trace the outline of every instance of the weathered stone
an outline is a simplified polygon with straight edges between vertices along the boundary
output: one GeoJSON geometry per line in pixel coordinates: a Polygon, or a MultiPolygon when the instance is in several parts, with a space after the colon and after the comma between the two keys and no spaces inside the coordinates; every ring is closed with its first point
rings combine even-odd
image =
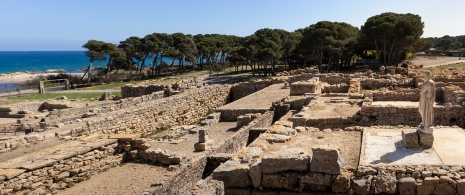
{"type": "Polygon", "coordinates": [[[249,186],[252,185],[252,184],[248,175],[249,171],[249,166],[241,164],[239,162],[232,160],[230,160],[220,165],[212,174],[212,178],[216,180],[223,181],[224,185],[225,188],[229,188],[234,187],[244,188],[249,186]]]}
{"type": "Polygon", "coordinates": [[[461,179],[461,180],[456,181],[457,189],[457,191],[458,195],[465,195],[465,179],[461,179]]]}
{"type": "Polygon", "coordinates": [[[433,194],[434,192],[434,185],[427,185],[424,183],[416,183],[416,193],[420,195],[421,194],[433,194]]]}
{"type": "Polygon", "coordinates": [[[147,143],[142,143],[144,144],[141,144],[137,147],[142,150],[146,150],[150,148],[151,146],[151,145],[147,143]]]}
{"type": "Polygon", "coordinates": [[[343,172],[335,178],[331,186],[332,191],[335,193],[346,193],[350,188],[352,173],[350,172],[343,172]]]}
{"type": "Polygon", "coordinates": [[[341,173],[341,169],[343,166],[343,159],[342,154],[338,148],[331,147],[327,146],[319,146],[312,148],[313,154],[313,156],[310,165],[310,170],[316,172],[326,173],[331,174],[339,174],[341,173]]]}
{"type": "Polygon", "coordinates": [[[238,195],[250,195],[252,190],[248,188],[226,188],[225,190],[225,194],[238,195]]]}
{"type": "Polygon", "coordinates": [[[260,168],[263,173],[273,173],[290,170],[301,171],[308,171],[309,161],[310,163],[310,157],[303,149],[299,148],[286,148],[284,149],[270,154],[266,154],[262,159],[262,161],[260,164],[260,168]]]}
{"type": "Polygon", "coordinates": [[[404,147],[409,148],[417,148],[421,147],[419,145],[418,134],[416,131],[416,130],[409,129],[406,129],[402,130],[402,140],[404,147]]]}
{"type": "Polygon", "coordinates": [[[25,172],[27,170],[23,169],[5,169],[1,170],[0,168],[0,176],[2,176],[8,179],[14,178],[15,177],[25,172]]]}
{"type": "Polygon", "coordinates": [[[310,172],[309,174],[304,176],[300,178],[300,191],[306,190],[315,191],[326,192],[327,188],[331,186],[332,180],[332,176],[328,174],[317,173],[315,172],[310,172]]]}
{"type": "Polygon", "coordinates": [[[69,177],[70,176],[70,172],[66,172],[68,171],[64,172],[63,172],[55,176],[53,179],[55,183],[60,181],[64,179],[69,177]]]}
{"type": "Polygon", "coordinates": [[[414,178],[410,177],[404,177],[406,178],[401,178],[398,182],[399,193],[402,195],[415,195],[416,191],[416,182],[414,178]]]}
{"type": "Polygon", "coordinates": [[[384,192],[389,194],[393,194],[397,192],[397,181],[395,175],[395,171],[391,171],[387,172],[389,170],[384,170],[380,169],[378,172],[378,176],[375,183],[374,193],[377,194],[384,192]]]}
{"type": "Polygon", "coordinates": [[[292,138],[289,136],[276,134],[264,133],[260,136],[260,137],[264,139],[270,143],[284,143],[290,140],[292,138]]]}
{"type": "Polygon", "coordinates": [[[456,194],[456,191],[450,184],[446,183],[437,183],[435,186],[434,194],[441,195],[445,195],[456,194]]]}
{"type": "Polygon", "coordinates": [[[262,186],[266,188],[278,188],[290,190],[295,190],[295,189],[299,184],[299,179],[300,175],[294,172],[283,172],[279,173],[264,173],[263,176],[262,182],[262,186]]]}
{"type": "Polygon", "coordinates": [[[434,136],[431,134],[421,133],[423,132],[418,131],[419,139],[419,143],[421,147],[426,148],[431,148],[433,145],[434,140],[434,136]]]}
{"type": "Polygon", "coordinates": [[[367,177],[363,177],[355,178],[353,181],[353,188],[355,193],[358,194],[362,195],[366,195],[370,193],[371,185],[373,177],[374,176],[365,176],[367,177]]]}
{"type": "Polygon", "coordinates": [[[263,174],[261,170],[260,169],[259,163],[255,163],[251,165],[249,171],[249,176],[251,180],[252,184],[255,188],[258,188],[261,184],[262,178],[262,174],[263,174]]]}

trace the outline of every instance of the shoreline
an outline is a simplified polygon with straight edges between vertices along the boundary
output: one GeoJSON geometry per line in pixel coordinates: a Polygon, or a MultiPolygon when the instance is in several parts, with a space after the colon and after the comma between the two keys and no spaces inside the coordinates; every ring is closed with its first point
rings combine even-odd
{"type": "MultiPolygon", "coordinates": [[[[17,84],[21,84],[25,82],[33,79],[39,76],[57,75],[61,73],[53,73],[39,72],[41,73],[33,72],[12,72],[14,73],[10,73],[0,74],[0,83],[4,84],[8,83],[10,84],[12,83],[17,84]]],[[[70,73],[64,72],[66,74],[81,75],[84,73],[70,73]]]]}

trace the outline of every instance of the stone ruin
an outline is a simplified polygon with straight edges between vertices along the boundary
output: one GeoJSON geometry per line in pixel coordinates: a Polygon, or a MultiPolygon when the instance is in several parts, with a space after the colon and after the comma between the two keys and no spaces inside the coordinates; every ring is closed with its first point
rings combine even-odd
{"type": "Polygon", "coordinates": [[[444,143],[443,138],[450,132],[459,139],[465,126],[465,84],[461,74],[454,74],[433,76],[436,83],[436,102],[434,108],[435,142],[424,136],[417,136],[416,127],[422,120],[417,107],[420,97],[418,88],[424,80],[411,68],[406,72],[386,66],[387,74],[383,72],[368,72],[349,74],[335,73],[323,74],[310,70],[297,70],[284,73],[288,78],[263,79],[230,85],[203,86],[195,84],[164,85],[159,88],[149,85],[141,86],[124,86],[126,97],[116,101],[104,101],[84,107],[65,108],[51,112],[44,121],[49,126],[55,126],[53,133],[48,131],[0,139],[0,151],[5,152],[59,137],[68,140],[65,145],[61,145],[33,154],[0,162],[0,185],[2,194],[25,193],[55,193],[66,189],[71,181],[78,183],[79,178],[88,178],[126,161],[147,162],[147,166],[159,166],[167,170],[163,176],[141,193],[152,194],[299,194],[325,193],[348,194],[465,194],[465,171],[460,142],[444,143]],[[180,137],[160,140],[151,138],[152,134],[168,131],[171,126],[188,125],[199,123],[195,128],[178,128],[184,132],[180,137]],[[451,147],[455,147],[452,153],[441,153],[451,147]],[[33,155],[50,155],[43,159],[38,159],[33,155]],[[392,151],[380,150],[393,147],[392,151]],[[432,146],[431,150],[420,146],[432,146]],[[382,139],[392,142],[377,142],[382,139]],[[419,158],[415,155],[425,155],[419,158]]]}

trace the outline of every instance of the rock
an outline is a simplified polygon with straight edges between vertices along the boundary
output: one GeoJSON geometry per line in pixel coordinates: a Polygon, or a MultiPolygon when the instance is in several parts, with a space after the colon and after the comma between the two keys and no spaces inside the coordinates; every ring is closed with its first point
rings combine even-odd
{"type": "Polygon", "coordinates": [[[229,188],[233,187],[244,188],[249,186],[252,185],[252,184],[248,175],[249,173],[249,166],[241,164],[239,162],[232,160],[230,160],[220,165],[212,174],[212,179],[216,180],[223,181],[224,185],[225,188],[229,188]]]}
{"type": "Polygon", "coordinates": [[[377,194],[382,193],[384,192],[389,194],[393,194],[397,192],[397,181],[395,175],[395,171],[385,170],[380,169],[378,172],[378,177],[375,183],[374,193],[377,194]],[[391,171],[387,173],[386,172],[386,171],[391,171]]]}
{"type": "Polygon", "coordinates": [[[285,148],[285,149],[265,155],[262,159],[262,161],[260,164],[260,168],[263,173],[274,173],[284,171],[292,170],[306,172],[304,171],[308,171],[309,163],[311,159],[310,155],[306,153],[303,149],[299,148],[285,148]]]}
{"type": "Polygon", "coordinates": [[[291,190],[295,190],[299,185],[299,176],[297,173],[293,172],[281,172],[279,173],[270,173],[268,174],[264,173],[263,176],[262,182],[262,186],[266,188],[277,188],[291,190]]]}
{"type": "Polygon", "coordinates": [[[363,177],[355,178],[353,181],[353,188],[355,193],[358,194],[362,195],[366,195],[370,193],[371,184],[372,182],[373,176],[365,176],[367,177],[363,177]]]}
{"type": "Polygon", "coordinates": [[[270,143],[284,143],[290,140],[291,138],[290,136],[275,134],[264,133],[259,137],[261,137],[270,143]]]}
{"type": "Polygon", "coordinates": [[[461,180],[456,181],[457,189],[457,191],[458,195],[465,195],[465,179],[461,179],[461,180]]]}
{"type": "Polygon", "coordinates": [[[426,134],[419,131],[418,130],[419,139],[419,143],[421,147],[426,148],[431,148],[433,145],[434,140],[434,136],[431,134],[426,134]]]}
{"type": "Polygon", "coordinates": [[[151,146],[151,145],[147,143],[142,143],[144,144],[141,144],[137,147],[142,150],[146,150],[150,148],[151,146]]]}
{"type": "Polygon", "coordinates": [[[262,178],[262,174],[263,174],[261,170],[260,169],[259,163],[255,163],[251,165],[249,171],[249,176],[251,180],[252,184],[255,188],[258,188],[261,184],[262,178]]]}
{"type": "Polygon", "coordinates": [[[300,178],[300,191],[306,190],[323,192],[327,191],[327,188],[331,186],[332,178],[332,176],[328,174],[318,173],[314,172],[310,172],[310,173],[300,178]]]}
{"type": "Polygon", "coordinates": [[[449,184],[447,183],[439,183],[435,185],[434,195],[435,194],[440,195],[447,195],[456,194],[456,192],[454,188],[449,184]]]}
{"type": "Polygon", "coordinates": [[[313,154],[313,156],[310,165],[310,170],[316,172],[326,173],[331,174],[339,174],[341,173],[341,169],[343,166],[343,159],[342,154],[338,148],[331,147],[327,146],[319,146],[312,148],[313,154]]]}
{"type": "Polygon", "coordinates": [[[423,178],[430,177],[432,176],[432,172],[430,171],[422,171],[421,175],[422,175],[423,178]]]}
{"type": "Polygon", "coordinates": [[[425,183],[416,183],[416,193],[420,195],[421,194],[433,194],[434,190],[434,185],[425,185],[425,183]]]}
{"type": "Polygon", "coordinates": [[[64,179],[69,177],[70,176],[70,172],[66,172],[68,171],[64,172],[63,172],[57,175],[53,178],[54,182],[56,183],[64,179]]]}
{"type": "Polygon", "coordinates": [[[409,129],[405,129],[403,130],[402,131],[402,140],[404,147],[409,148],[418,148],[420,147],[418,139],[418,134],[416,130],[409,129]]]}
{"type": "Polygon", "coordinates": [[[335,193],[346,193],[350,188],[350,182],[352,175],[352,173],[350,172],[343,172],[335,178],[331,186],[332,191],[335,193]]]}
{"type": "Polygon", "coordinates": [[[406,178],[401,178],[398,182],[399,193],[402,195],[415,195],[416,191],[416,182],[414,178],[410,177],[404,177],[406,178]]]}

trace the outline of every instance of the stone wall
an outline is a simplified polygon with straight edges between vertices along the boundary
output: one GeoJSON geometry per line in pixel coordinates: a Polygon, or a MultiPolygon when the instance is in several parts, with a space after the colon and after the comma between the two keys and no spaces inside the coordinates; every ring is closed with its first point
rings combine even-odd
{"type": "Polygon", "coordinates": [[[174,171],[176,171],[175,175],[168,180],[164,181],[158,188],[152,188],[151,193],[155,195],[164,194],[172,194],[176,195],[187,194],[192,190],[191,187],[198,181],[202,178],[202,174],[207,163],[207,157],[215,154],[226,153],[235,153],[246,146],[250,129],[259,128],[266,128],[271,125],[273,116],[273,112],[267,112],[245,126],[236,131],[236,133],[217,144],[213,146],[214,150],[209,150],[205,152],[205,156],[198,159],[194,159],[190,161],[188,166],[182,166],[178,169],[174,171]]]}
{"type": "Polygon", "coordinates": [[[399,89],[401,90],[391,91],[379,91],[369,92],[365,94],[365,96],[370,97],[375,101],[419,101],[420,97],[420,96],[419,92],[415,89],[399,89]]]}
{"type": "Polygon", "coordinates": [[[231,101],[234,101],[239,99],[256,92],[274,84],[280,83],[284,83],[286,81],[282,79],[272,78],[274,79],[267,79],[263,80],[259,79],[260,80],[254,80],[247,82],[242,82],[233,86],[231,89],[231,101]]]}
{"type": "Polygon", "coordinates": [[[320,82],[325,82],[331,85],[345,83],[345,84],[349,84],[351,77],[350,79],[349,75],[341,74],[317,74],[307,73],[303,73],[303,74],[292,76],[288,78],[288,81],[290,84],[295,82],[302,81],[307,81],[313,78],[318,77],[320,82]]]}
{"type": "Polygon", "coordinates": [[[340,84],[338,84],[326,86],[325,85],[322,91],[324,93],[347,93],[349,90],[349,85],[344,83],[340,84]]]}
{"type": "Polygon", "coordinates": [[[121,93],[123,98],[132,97],[137,97],[150,94],[154,92],[164,91],[166,96],[168,96],[171,91],[179,91],[188,88],[197,87],[202,86],[202,80],[198,78],[191,78],[193,79],[182,80],[177,82],[173,84],[161,85],[135,85],[129,84],[121,87],[121,93]]]}
{"type": "MultiPolygon", "coordinates": [[[[235,122],[239,116],[244,115],[251,113],[264,113],[270,110],[268,109],[216,109],[216,112],[220,112],[221,114],[221,121],[230,122],[235,122]]],[[[271,105],[270,106],[271,108],[271,105]]]]}
{"type": "Polygon", "coordinates": [[[453,105],[462,105],[465,99],[465,91],[460,88],[461,87],[450,85],[452,86],[447,86],[442,88],[443,94],[443,101],[447,103],[451,103],[453,105]]]}
{"type": "Polygon", "coordinates": [[[99,147],[85,153],[79,153],[62,160],[51,163],[45,167],[41,167],[29,170],[20,171],[16,174],[5,172],[4,174],[0,168],[0,194],[45,194],[56,193],[61,190],[74,186],[74,184],[83,181],[100,172],[105,171],[120,164],[123,155],[114,155],[114,149],[117,144],[113,142],[112,144],[99,147]]]}
{"type": "MultiPolygon", "coordinates": [[[[361,119],[361,125],[402,125],[415,126],[419,125],[421,121],[421,117],[418,111],[418,107],[413,107],[409,106],[405,107],[400,107],[391,105],[383,106],[363,105],[360,112],[362,118],[361,119]]],[[[434,112],[435,118],[434,125],[451,126],[458,125],[456,126],[465,127],[465,109],[461,106],[455,105],[453,106],[434,106],[434,112]]]]}
{"type": "Polygon", "coordinates": [[[383,79],[369,78],[365,78],[361,80],[361,88],[364,89],[372,89],[387,88],[391,87],[396,88],[411,88],[416,86],[416,79],[412,78],[403,78],[399,80],[397,79],[383,79]]]}

